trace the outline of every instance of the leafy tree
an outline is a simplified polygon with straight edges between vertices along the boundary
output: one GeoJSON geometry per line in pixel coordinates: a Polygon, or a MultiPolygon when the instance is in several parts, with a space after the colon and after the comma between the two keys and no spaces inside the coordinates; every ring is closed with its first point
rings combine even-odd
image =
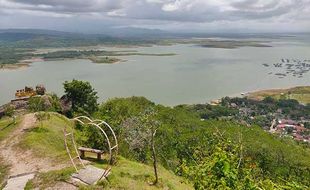
{"type": "Polygon", "coordinates": [[[72,110],[75,112],[85,112],[89,114],[91,114],[98,110],[98,104],[97,102],[98,98],[97,93],[92,87],[90,83],[73,79],[71,82],[65,80],[64,87],[66,95],[72,102],[72,110]]]}
{"type": "Polygon", "coordinates": [[[155,136],[158,129],[159,125],[158,121],[155,118],[156,112],[152,109],[150,109],[145,111],[146,112],[142,114],[138,117],[135,117],[127,119],[123,124],[124,131],[125,135],[125,139],[128,144],[130,149],[134,151],[138,151],[142,156],[146,156],[145,153],[146,153],[148,148],[150,148],[152,153],[153,164],[155,179],[154,184],[158,184],[158,177],[157,160],[155,146],[155,136]]]}

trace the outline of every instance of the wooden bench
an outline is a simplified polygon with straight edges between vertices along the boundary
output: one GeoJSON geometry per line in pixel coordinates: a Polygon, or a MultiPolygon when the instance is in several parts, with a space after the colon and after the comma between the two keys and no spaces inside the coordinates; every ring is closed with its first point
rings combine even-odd
{"type": "Polygon", "coordinates": [[[90,148],[80,147],[78,149],[80,152],[80,156],[82,159],[85,158],[85,152],[87,152],[96,153],[97,155],[97,159],[100,160],[101,160],[101,156],[104,152],[105,151],[90,148]]]}

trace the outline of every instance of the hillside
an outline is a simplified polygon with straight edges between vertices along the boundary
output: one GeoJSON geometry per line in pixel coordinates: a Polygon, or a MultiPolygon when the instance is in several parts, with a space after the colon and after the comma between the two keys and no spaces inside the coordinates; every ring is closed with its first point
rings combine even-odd
{"type": "MultiPolygon", "coordinates": [[[[26,153],[27,157],[21,157],[10,169],[6,166],[13,160],[9,159],[1,162],[1,174],[12,175],[18,173],[35,171],[38,172],[34,179],[30,180],[27,184],[27,189],[54,187],[55,188],[77,188],[65,182],[70,182],[70,176],[74,171],[70,164],[63,145],[63,125],[73,125],[65,116],[50,112],[48,117],[42,121],[29,121],[33,116],[33,114],[28,114],[20,117],[17,121],[16,125],[12,124],[12,119],[5,118],[0,120],[1,128],[0,136],[2,146],[4,142],[7,146],[10,139],[6,138],[17,134],[10,155],[14,154],[14,151],[19,151],[19,155],[26,153]]],[[[287,167],[297,165],[309,168],[310,151],[298,146],[294,141],[287,139],[279,139],[263,131],[258,127],[245,127],[236,123],[221,121],[211,120],[209,121],[196,121],[197,128],[193,129],[183,129],[175,139],[178,143],[179,148],[175,149],[176,152],[180,148],[189,146],[186,151],[191,151],[190,147],[194,147],[197,142],[193,141],[193,136],[197,139],[204,139],[215,133],[219,132],[234,141],[238,141],[241,134],[244,144],[245,150],[254,157],[258,157],[268,163],[265,167],[265,171],[272,171],[282,176],[287,167]],[[271,160],[277,160],[279,152],[284,157],[286,163],[274,162],[271,160]],[[300,153],[297,160],[295,152],[300,153]],[[269,157],[262,157],[263,152],[269,157]]],[[[179,177],[161,166],[159,170],[160,178],[160,182],[156,187],[149,184],[153,177],[152,167],[130,160],[120,156],[117,165],[113,167],[112,172],[108,179],[108,182],[103,182],[96,186],[81,186],[80,189],[91,189],[101,187],[108,189],[139,189],[161,189],[166,187],[169,189],[190,189],[192,188],[185,179],[179,177]]],[[[185,116],[186,112],[169,110],[174,112],[175,117],[180,119],[183,117],[182,121],[186,123],[190,120],[194,119],[194,115],[185,116]]],[[[174,152],[171,149],[167,152],[160,152],[160,154],[166,154],[165,159],[173,160],[170,154],[174,152]]],[[[175,142],[163,141],[159,148],[170,146],[175,142]]],[[[167,134],[163,136],[174,136],[173,131],[166,125],[167,134]]],[[[102,163],[94,162],[92,164],[98,167],[103,167],[102,163]]],[[[138,106],[128,102],[133,109],[138,108],[138,106]]],[[[166,163],[162,163],[169,168],[175,166],[166,163]]],[[[3,182],[5,175],[1,175],[0,178],[3,182]]],[[[126,156],[123,148],[120,153],[126,156]]],[[[170,113],[167,109],[165,114],[170,113]]],[[[304,176],[305,181],[308,176],[304,176]]]]}
{"type": "MultiPolygon", "coordinates": [[[[72,123],[65,117],[55,113],[48,113],[49,117],[42,121],[34,120],[34,114],[28,114],[20,117],[16,125],[12,124],[12,119],[5,118],[0,120],[0,136],[1,148],[7,151],[1,153],[1,157],[5,156],[8,157],[0,162],[0,170],[1,172],[0,179],[3,183],[5,177],[23,173],[36,172],[37,174],[34,179],[28,182],[26,189],[54,187],[59,189],[64,188],[76,189],[77,188],[64,181],[70,181],[70,176],[74,171],[71,165],[63,144],[63,127],[66,125],[72,125],[72,123]],[[5,143],[6,148],[2,147],[5,143]],[[14,139],[10,138],[14,135],[14,139]],[[11,165],[8,169],[7,165],[11,165]],[[17,159],[16,162],[12,159],[17,159]]],[[[161,189],[166,187],[169,189],[191,189],[190,185],[184,182],[184,179],[176,176],[171,172],[161,167],[159,171],[161,174],[160,183],[156,186],[148,185],[152,175],[152,168],[148,166],[120,157],[118,163],[113,169],[109,179],[109,183],[104,183],[91,187],[86,187],[89,189],[105,186],[109,189],[128,189],[135,187],[145,189],[161,189]]],[[[100,168],[102,164],[93,162],[92,164],[100,168]]]]}
{"type": "Polygon", "coordinates": [[[309,188],[310,150],[307,140],[309,133],[307,122],[309,107],[290,100],[277,100],[268,98],[261,101],[255,101],[244,98],[223,98],[221,105],[214,106],[206,104],[188,105],[181,105],[174,107],[167,107],[150,101],[143,97],[113,98],[98,105],[96,92],[88,82],[73,80],[64,82],[65,96],[60,99],[55,95],[51,95],[38,88],[36,92],[46,94],[31,97],[27,100],[25,109],[21,110],[9,104],[4,108],[4,116],[0,121],[1,126],[0,135],[1,180],[6,182],[7,177],[12,176],[7,181],[7,186],[15,187],[17,175],[23,188],[27,182],[27,189],[39,188],[44,189],[50,187],[54,189],[103,189],[133,189],[209,189],[277,189],[300,190],[309,188]],[[83,161],[91,171],[85,176],[90,177],[100,168],[107,171],[108,160],[106,152],[110,151],[112,146],[118,150],[118,162],[113,166],[109,176],[95,185],[83,186],[70,177],[74,170],[66,153],[64,145],[64,126],[73,127],[75,142],[80,146],[97,150],[91,150],[102,155],[103,160],[98,161],[86,152],[86,157],[83,161]],[[301,129],[306,141],[298,141],[288,135],[283,136],[266,131],[254,118],[262,119],[264,115],[273,118],[278,108],[282,108],[288,116],[297,116],[306,120],[296,128],[301,129]],[[112,144],[103,136],[110,136],[114,133],[107,129],[105,135],[99,127],[89,127],[103,120],[111,125],[117,137],[117,143],[112,144]],[[92,118],[91,125],[73,123],[70,119],[81,115],[87,115],[92,118]],[[248,110],[249,115],[239,111],[244,109],[248,110]],[[17,119],[13,118],[14,113],[17,119]]]}

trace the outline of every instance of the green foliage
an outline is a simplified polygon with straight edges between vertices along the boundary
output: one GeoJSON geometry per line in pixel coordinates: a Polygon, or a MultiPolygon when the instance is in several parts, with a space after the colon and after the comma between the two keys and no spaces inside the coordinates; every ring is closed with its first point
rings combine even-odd
{"type": "Polygon", "coordinates": [[[4,114],[5,116],[12,117],[14,114],[15,110],[14,106],[10,105],[7,105],[3,108],[5,109],[4,114]]]}
{"type": "Polygon", "coordinates": [[[31,51],[33,50],[29,49],[11,48],[6,48],[0,47],[0,67],[1,69],[1,64],[13,64],[17,63],[22,60],[31,58],[32,54],[31,51]]]}
{"type": "Polygon", "coordinates": [[[123,122],[122,127],[123,138],[128,145],[129,146],[129,150],[136,154],[139,161],[146,162],[147,158],[147,151],[146,150],[150,149],[152,136],[156,131],[158,128],[160,124],[159,123],[155,118],[156,113],[152,108],[148,108],[147,110],[135,117],[128,118],[128,119],[123,122]]]}
{"type": "Polygon", "coordinates": [[[11,118],[4,118],[0,119],[0,142],[10,134],[20,122],[20,120],[21,119],[17,118],[15,123],[11,118]]]}
{"type": "MultiPolygon", "coordinates": [[[[250,127],[246,127],[232,121],[205,120],[201,121],[201,115],[191,107],[185,106],[178,106],[173,108],[157,105],[143,98],[132,97],[128,98],[112,99],[101,105],[98,111],[95,115],[99,118],[108,121],[117,132],[120,148],[120,154],[127,158],[135,159],[139,161],[144,161],[144,158],[139,157],[140,151],[131,149],[125,140],[125,136],[121,127],[127,119],[137,117],[150,106],[155,108],[158,112],[156,119],[161,125],[158,130],[156,136],[157,153],[159,158],[159,163],[165,167],[174,171],[184,162],[192,164],[191,162],[193,155],[197,154],[196,149],[208,152],[215,148],[217,145],[213,139],[213,134],[219,130],[227,138],[231,139],[232,143],[239,143],[239,134],[243,136],[244,157],[248,157],[253,159],[253,163],[259,168],[264,179],[271,179],[274,183],[278,184],[279,177],[288,181],[294,181],[306,185],[310,185],[307,180],[310,176],[309,172],[310,166],[310,150],[306,147],[300,146],[291,139],[279,138],[267,133],[257,126],[250,127]],[[298,157],[295,156],[298,152],[298,157]]],[[[148,158],[150,154],[150,150],[145,149],[143,154],[148,158]]],[[[271,109],[275,109],[270,103],[266,108],[271,109]]],[[[243,104],[243,100],[240,100],[240,104],[243,104]]],[[[204,108],[198,109],[204,112],[204,108]]]]}
{"type": "Polygon", "coordinates": [[[98,110],[98,104],[97,102],[98,98],[97,93],[92,87],[90,83],[73,79],[71,82],[67,81],[64,83],[64,87],[66,95],[72,103],[72,109],[74,112],[81,113],[86,113],[91,114],[98,110]]]}
{"type": "MultiPolygon", "coordinates": [[[[118,161],[116,165],[112,167],[112,171],[108,178],[108,181],[104,181],[100,182],[96,185],[90,186],[83,186],[79,188],[84,190],[103,189],[114,190],[127,189],[131,189],[136,190],[134,189],[153,190],[165,189],[174,190],[189,190],[193,189],[192,184],[186,181],[185,179],[174,174],[170,171],[160,166],[158,168],[160,174],[159,176],[159,180],[158,184],[154,185],[150,184],[153,180],[153,168],[147,165],[129,160],[122,157],[118,157],[118,161]]],[[[99,163],[94,166],[101,168],[103,167],[101,163],[99,163]]]]}
{"type": "MultiPolygon", "coordinates": [[[[77,124],[76,127],[77,130],[75,131],[76,139],[76,140],[81,146],[88,147],[95,149],[104,150],[102,151],[108,152],[108,145],[106,140],[101,131],[93,125],[87,125],[77,124]]],[[[108,134],[107,130],[106,133],[108,134]]]]}
{"type": "MultiPolygon", "coordinates": [[[[18,126],[20,122],[19,118],[18,117],[17,122],[12,121],[12,119],[5,117],[7,118],[4,118],[0,119],[0,144],[3,139],[7,138],[8,135],[14,130],[16,126],[18,126]]],[[[7,177],[9,170],[9,165],[4,161],[7,161],[1,158],[0,159],[0,189],[2,188],[1,186],[4,181],[8,176],[7,177]]]]}
{"type": "Polygon", "coordinates": [[[18,145],[21,149],[26,150],[36,150],[32,153],[39,158],[44,158],[48,157],[50,160],[54,160],[57,164],[68,163],[68,156],[65,149],[64,145],[63,132],[64,126],[72,126],[72,122],[63,116],[56,113],[45,113],[41,112],[40,116],[43,119],[37,125],[27,131],[23,136],[18,145]]]}
{"type": "Polygon", "coordinates": [[[310,122],[306,122],[305,124],[304,122],[304,127],[308,129],[310,129],[310,122]]]}
{"type": "MultiPolygon", "coordinates": [[[[270,97],[266,97],[263,101],[259,101],[246,98],[229,98],[227,97],[222,99],[222,105],[228,108],[234,103],[239,109],[243,109],[246,113],[236,115],[251,124],[258,124],[263,127],[266,126],[270,126],[271,121],[275,118],[272,115],[276,114],[280,110],[282,117],[287,118],[298,120],[310,119],[310,107],[305,105],[299,104],[297,100],[289,99],[281,99],[277,100],[270,97]],[[249,116],[259,116],[270,117],[263,121],[261,117],[258,123],[256,123],[250,120],[249,116]]],[[[237,119],[239,118],[234,118],[237,119]]]]}
{"type": "Polygon", "coordinates": [[[197,105],[183,106],[181,107],[186,108],[190,111],[193,112],[198,113],[201,118],[206,119],[212,119],[224,116],[232,116],[237,114],[238,112],[238,110],[233,108],[229,108],[224,106],[215,106],[207,104],[195,104],[197,105]]]}
{"type": "Polygon", "coordinates": [[[193,156],[190,164],[185,160],[182,164],[180,168],[182,174],[188,177],[188,179],[194,183],[195,190],[196,189],[255,189],[255,180],[258,178],[256,164],[249,158],[243,158],[242,145],[240,144],[235,144],[230,141],[219,136],[213,140],[217,141],[215,147],[211,149],[207,150],[203,148],[201,150],[198,146],[193,156]]]}
{"type": "Polygon", "coordinates": [[[120,130],[120,125],[127,119],[131,117],[137,116],[145,111],[147,108],[156,106],[153,102],[151,102],[143,97],[132,97],[128,98],[117,98],[111,99],[104,103],[99,106],[99,109],[97,113],[95,113],[95,117],[97,117],[103,119],[113,126],[118,133],[120,130]]]}
{"type": "Polygon", "coordinates": [[[42,122],[42,121],[50,119],[51,116],[50,113],[46,112],[37,112],[39,113],[35,113],[35,116],[38,121],[42,122]]]}
{"type": "Polygon", "coordinates": [[[49,97],[49,98],[51,105],[51,109],[48,111],[59,112],[61,111],[60,101],[59,98],[56,94],[53,93],[48,95],[49,97]]]}
{"type": "Polygon", "coordinates": [[[29,99],[28,104],[28,109],[32,112],[49,111],[58,112],[62,109],[60,107],[59,99],[56,94],[52,94],[50,95],[38,96],[34,96],[29,99]]]}
{"type": "Polygon", "coordinates": [[[33,112],[44,111],[46,111],[46,108],[42,99],[40,98],[42,97],[31,97],[28,102],[28,109],[33,112]]]}

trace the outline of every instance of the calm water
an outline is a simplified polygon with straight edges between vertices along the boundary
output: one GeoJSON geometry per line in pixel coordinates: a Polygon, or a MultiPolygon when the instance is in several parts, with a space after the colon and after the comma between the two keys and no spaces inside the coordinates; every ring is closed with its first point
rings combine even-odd
{"type": "MultiPolygon", "coordinates": [[[[121,58],[128,60],[127,62],[112,65],[106,64],[94,64],[87,60],[55,61],[33,63],[30,67],[17,70],[0,70],[0,104],[5,103],[14,97],[15,90],[23,88],[25,85],[34,86],[37,84],[43,84],[47,87],[48,91],[54,92],[59,95],[63,95],[62,83],[67,80],[77,79],[90,81],[93,86],[98,92],[99,97],[103,100],[114,97],[144,96],[153,101],[167,105],[174,105],[186,103],[204,103],[214,99],[229,95],[238,95],[242,92],[246,92],[259,89],[289,87],[299,85],[310,85],[310,72],[306,73],[303,78],[297,78],[290,76],[280,79],[276,76],[267,74],[275,71],[273,67],[265,67],[261,65],[264,63],[272,64],[278,62],[282,58],[310,59],[310,38],[300,37],[296,38],[282,39],[273,40],[271,48],[263,48],[245,47],[237,49],[228,49],[204,48],[192,45],[157,46],[151,47],[136,48],[139,52],[152,53],[176,53],[176,56],[126,56],[121,58]]],[[[106,48],[116,50],[118,48],[106,48]]]]}

